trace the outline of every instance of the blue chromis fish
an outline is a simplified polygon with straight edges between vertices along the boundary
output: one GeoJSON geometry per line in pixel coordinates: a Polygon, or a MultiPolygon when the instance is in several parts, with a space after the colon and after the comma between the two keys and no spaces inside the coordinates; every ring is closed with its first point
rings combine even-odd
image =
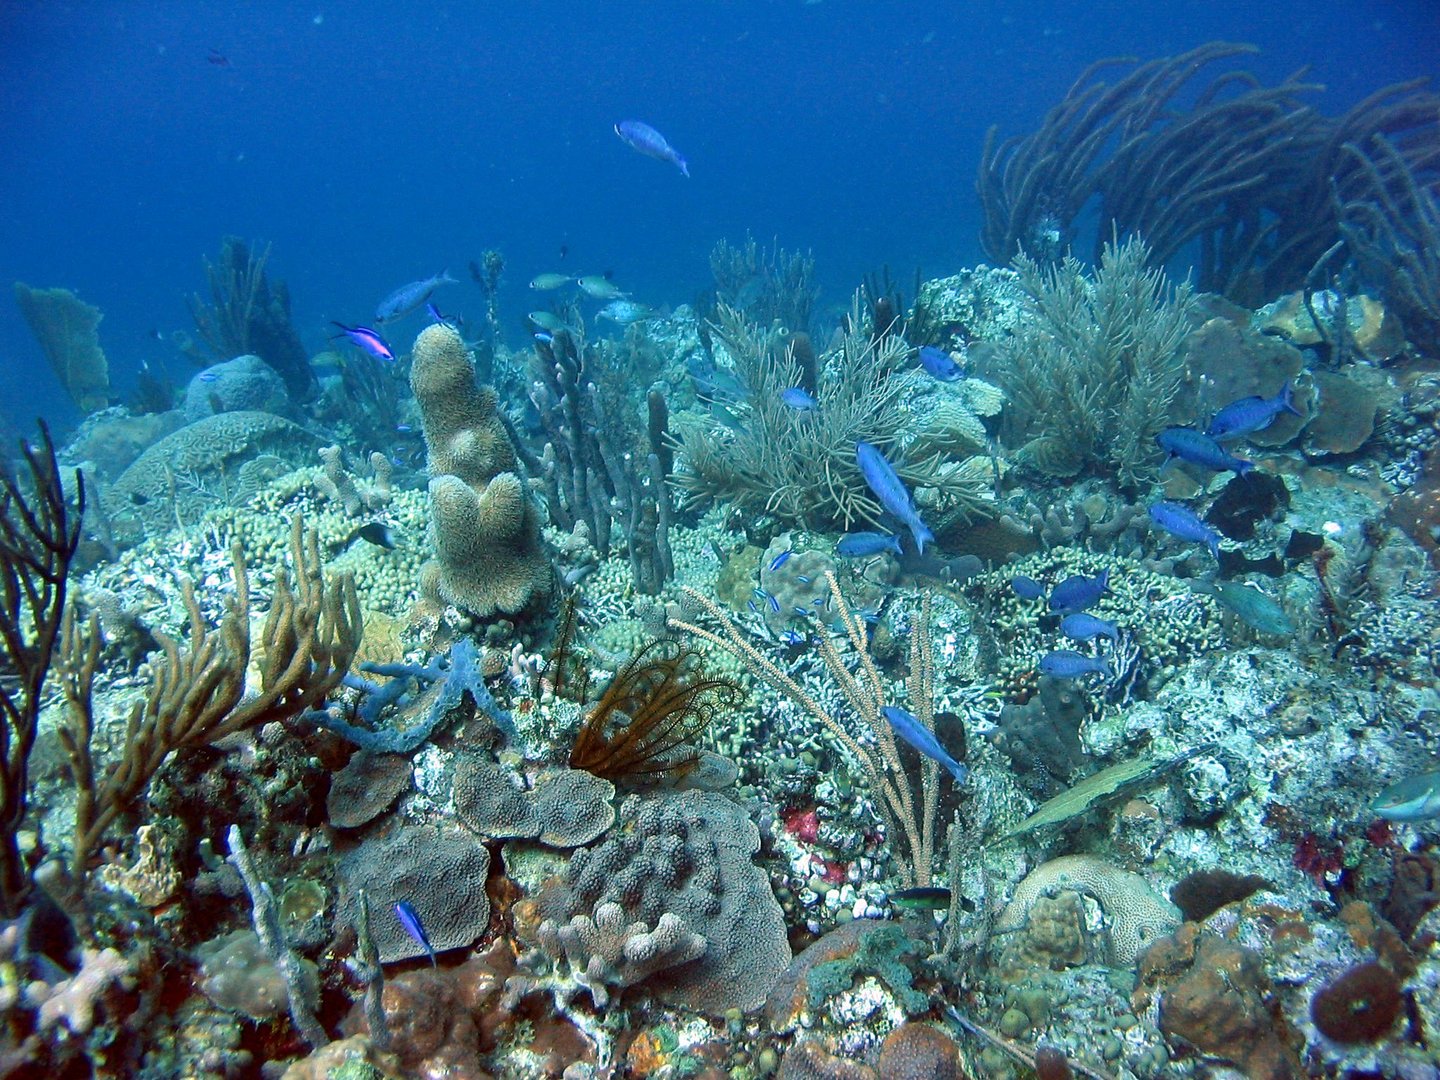
{"type": "Polygon", "coordinates": [[[671,146],[665,137],[650,125],[637,120],[624,120],[614,125],[614,131],[624,142],[639,153],[672,164],[677,167],[683,176],[689,178],[688,164],[685,158],[671,146]]]}
{"type": "Polygon", "coordinates": [[[394,912],[398,921],[407,933],[419,944],[423,947],[433,967],[437,966],[436,955],[420,919],[418,914],[410,903],[406,901],[400,901],[394,904],[394,912]]]}
{"type": "Polygon", "coordinates": [[[967,767],[953,759],[939,743],[934,733],[927,728],[911,712],[895,706],[883,706],[881,712],[898,735],[919,752],[937,762],[951,774],[957,784],[963,784],[969,775],[967,767]]]}
{"type": "Polygon", "coordinates": [[[1242,476],[1255,468],[1254,463],[1231,455],[1213,437],[1189,427],[1171,426],[1163,429],[1155,438],[1157,445],[1167,453],[1166,464],[1177,458],[1213,471],[1233,471],[1242,476]]]}
{"type": "Polygon", "coordinates": [[[1060,623],[1061,634],[1073,640],[1086,641],[1103,636],[1114,642],[1118,642],[1119,634],[1117,627],[1113,622],[1082,612],[1074,612],[1064,616],[1060,623]]]}
{"type": "Polygon", "coordinates": [[[873,556],[889,551],[898,556],[902,554],[900,538],[896,535],[870,531],[862,531],[847,534],[841,537],[836,546],[836,554],[843,558],[860,558],[873,556]]]}
{"type": "Polygon", "coordinates": [[[857,463],[867,484],[887,511],[910,529],[919,554],[923,555],[926,543],[934,541],[934,535],[915,510],[908,490],[890,463],[876,447],[869,443],[861,441],[856,444],[857,463]]]}
{"type": "Polygon", "coordinates": [[[654,317],[655,311],[648,305],[628,300],[616,299],[607,304],[597,312],[596,318],[611,321],[624,327],[654,317]]]}
{"type": "Polygon", "coordinates": [[[341,330],[341,334],[331,336],[332,340],[344,336],[364,351],[384,361],[393,362],[396,358],[391,348],[381,335],[373,329],[363,326],[349,326],[332,320],[333,324],[341,330]]]}
{"type": "Polygon", "coordinates": [[[1218,410],[1204,433],[1217,440],[1242,436],[1268,428],[1283,411],[1299,417],[1303,415],[1294,403],[1292,382],[1287,380],[1277,395],[1272,398],[1251,396],[1239,399],[1218,410]]]}
{"type": "Polygon", "coordinates": [[[421,307],[430,297],[436,288],[457,281],[445,270],[440,274],[421,281],[412,282],[394,291],[379,303],[375,313],[375,321],[380,324],[400,319],[421,307]]]}
{"type": "Polygon", "coordinates": [[[1413,823],[1424,821],[1440,816],[1440,770],[1408,777],[1383,789],[1371,803],[1371,810],[1381,817],[1391,821],[1413,823]]]}
{"type": "Polygon", "coordinates": [[[790,408],[801,412],[814,410],[818,408],[819,403],[811,394],[801,387],[791,387],[781,391],[779,395],[781,402],[790,408]]]}
{"type": "Polygon", "coordinates": [[[1236,581],[1217,580],[1210,584],[1210,589],[1221,604],[1231,611],[1242,621],[1253,628],[1262,632],[1277,635],[1292,635],[1296,630],[1295,624],[1276,600],[1259,589],[1236,581]]]}
{"type": "Polygon", "coordinates": [[[1043,585],[1031,577],[1024,575],[1015,575],[1010,579],[1009,586],[1014,593],[1022,599],[1030,601],[1042,598],[1045,594],[1045,589],[1043,585]]]}
{"type": "Polygon", "coordinates": [[[920,348],[918,358],[922,368],[934,378],[941,381],[955,381],[962,377],[963,371],[950,354],[939,348],[932,346],[924,346],[920,348]]]}
{"type": "Polygon", "coordinates": [[[1107,589],[1110,571],[1108,567],[1095,576],[1071,575],[1054,587],[1049,597],[1048,605],[1051,610],[1065,612],[1079,612],[1096,604],[1107,589]]]}
{"type": "Polygon", "coordinates": [[[1059,679],[1071,679],[1090,674],[1101,674],[1111,679],[1114,673],[1109,663],[1104,659],[1086,656],[1073,650],[1061,649],[1052,651],[1041,658],[1037,666],[1040,673],[1059,679]]]}
{"type": "Polygon", "coordinates": [[[1220,534],[1197,517],[1191,510],[1175,502],[1161,501],[1150,505],[1148,512],[1150,519],[1161,529],[1178,538],[1206,544],[1214,557],[1218,558],[1220,534]]]}

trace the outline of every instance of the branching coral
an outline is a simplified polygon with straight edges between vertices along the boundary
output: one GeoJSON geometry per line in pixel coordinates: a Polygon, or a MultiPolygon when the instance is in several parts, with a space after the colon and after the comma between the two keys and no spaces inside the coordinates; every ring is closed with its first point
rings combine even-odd
{"type": "MultiPolygon", "coordinates": [[[[868,649],[867,631],[844,597],[833,572],[825,574],[835,613],[853,650],[857,673],[824,632],[816,639],[826,669],[853,710],[859,715],[870,738],[862,742],[796,681],[745,638],[733,620],[709,598],[692,589],[685,590],[721,626],[718,633],[678,619],[669,620],[669,627],[689,632],[734,656],[756,677],[784,695],[827,729],[861,763],[879,811],[891,834],[905,837],[906,849],[899,853],[902,878],[908,886],[930,884],[937,834],[939,765],[928,757],[922,759],[919,805],[908,779],[892,727],[881,711],[887,699],[887,688],[868,649]]],[[[910,673],[906,689],[918,723],[933,734],[934,662],[929,626],[929,597],[923,602],[911,632],[910,673]]]]}
{"type": "Polygon", "coordinates": [[[1088,279],[1079,261],[1071,257],[1049,270],[1024,255],[1017,262],[1029,311],[1000,351],[996,373],[1014,401],[1006,416],[1006,435],[1019,445],[1020,461],[1050,476],[1069,477],[1087,471],[1115,474],[1123,486],[1134,487],[1153,477],[1160,458],[1152,438],[1168,422],[1185,371],[1179,351],[1195,305],[1189,285],[1171,286],[1162,271],[1146,269],[1150,251],[1140,240],[1106,245],[1099,269],[1088,279]]]}
{"type": "MultiPolygon", "coordinates": [[[[859,520],[879,524],[882,512],[862,478],[854,455],[857,441],[895,447],[908,425],[903,399],[913,375],[899,371],[909,348],[896,333],[873,339],[860,312],[858,295],[839,345],[825,357],[815,391],[816,407],[798,410],[785,402],[783,392],[802,385],[802,371],[791,336],[784,329],[760,327],[732,308],[720,307],[714,330],[719,342],[735,364],[735,375],[746,389],[747,399],[734,407],[742,422],[737,428],[694,419],[679,425],[684,454],[676,481],[695,500],[708,498],[728,502],[750,518],[766,513],[807,528],[848,527],[859,520]]],[[[978,509],[988,490],[972,472],[945,467],[938,455],[897,465],[897,471],[909,487],[933,488],[960,505],[978,509]]]]}
{"type": "Polygon", "coordinates": [[[347,574],[326,582],[315,532],[306,532],[298,514],[292,519],[290,543],[294,577],[280,568],[257,651],[252,649],[250,594],[244,557],[238,542],[232,550],[236,585],[217,630],[206,627],[191,581],[181,582],[190,624],[188,648],[157,632],[163,654],[145,700],[130,713],[122,758],[107,769],[97,768],[92,749],[93,722],[92,689],[102,647],[96,618],[82,628],[68,612],[58,666],[67,709],[58,731],[78,790],[71,872],[82,881],[91,859],[111,825],[134,806],[168,756],[178,749],[210,745],[227,735],[293,716],[316,706],[338,686],[360,643],[363,622],[353,581],[347,574]],[[258,692],[246,698],[247,669],[254,655],[261,671],[258,692]]]}
{"type": "Polygon", "coordinates": [[[0,470],[0,651],[0,715],[0,852],[0,916],[15,917],[30,886],[16,836],[26,812],[30,754],[36,737],[43,690],[54,650],[59,640],[65,606],[67,573],[79,543],[86,488],[77,471],[78,506],[71,516],[49,432],[42,424],[39,448],[23,447],[30,480],[28,491],[9,470],[0,470]]]}
{"type": "Polygon", "coordinates": [[[736,246],[723,239],[711,250],[710,262],[718,304],[741,312],[763,326],[778,325],[799,334],[808,329],[811,309],[819,291],[813,284],[815,265],[812,255],[785,251],[776,241],[769,251],[762,249],[752,236],[747,235],[744,246],[736,246]]]}

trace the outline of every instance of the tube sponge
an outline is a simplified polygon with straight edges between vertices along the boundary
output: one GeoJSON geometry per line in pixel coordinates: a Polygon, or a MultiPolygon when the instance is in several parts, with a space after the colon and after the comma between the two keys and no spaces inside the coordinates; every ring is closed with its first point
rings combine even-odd
{"type": "Polygon", "coordinates": [[[430,470],[431,535],[437,557],[422,570],[422,590],[482,618],[498,613],[515,614],[549,595],[552,583],[551,566],[542,546],[538,510],[517,470],[516,454],[498,410],[494,389],[476,384],[474,365],[457,331],[443,324],[435,324],[420,333],[413,348],[411,382],[421,413],[430,470]]]}

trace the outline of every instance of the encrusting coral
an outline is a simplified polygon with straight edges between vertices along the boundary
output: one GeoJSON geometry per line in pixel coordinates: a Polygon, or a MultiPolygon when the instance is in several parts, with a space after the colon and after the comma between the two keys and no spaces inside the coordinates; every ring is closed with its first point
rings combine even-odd
{"type": "Polygon", "coordinates": [[[549,596],[553,574],[541,543],[539,511],[517,470],[517,455],[498,412],[495,390],[476,385],[474,365],[457,330],[437,323],[424,330],[415,341],[410,384],[420,408],[429,457],[432,534],[437,557],[422,570],[422,590],[482,618],[499,613],[516,614],[549,596]]]}

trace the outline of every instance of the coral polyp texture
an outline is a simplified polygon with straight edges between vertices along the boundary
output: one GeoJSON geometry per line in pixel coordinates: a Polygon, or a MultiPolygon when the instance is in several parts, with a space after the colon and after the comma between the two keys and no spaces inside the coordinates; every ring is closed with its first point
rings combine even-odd
{"type": "MultiPolygon", "coordinates": [[[[1068,91],[1025,133],[988,142],[975,197],[991,266],[944,263],[965,245],[916,198],[954,156],[924,103],[984,73],[1012,109],[1024,49],[996,50],[963,4],[912,4],[925,48],[895,50],[909,28],[813,2],[767,5],[763,32],[727,52],[742,5],[704,5],[705,33],[744,81],[755,43],[797,44],[753,86],[787,85],[772,122],[728,128],[725,93],[688,116],[664,73],[696,49],[647,47],[701,16],[695,3],[626,24],[650,91],[578,22],[518,110],[492,93],[483,143],[457,125],[473,86],[423,33],[385,35],[386,94],[432,96],[414,133],[386,129],[383,146],[416,182],[368,216],[312,235],[363,237],[366,267],[293,266],[316,249],[229,238],[195,272],[191,333],[169,331],[165,311],[100,310],[64,289],[15,288],[22,324],[0,374],[65,411],[0,448],[0,1077],[387,1080],[1436,1080],[1440,1059],[1440,94],[1415,81],[1368,91],[1357,56],[1391,40],[1423,4],[1289,6],[1254,24],[1303,52],[1343,55],[1348,110],[1329,109],[1317,83],[1250,74],[1250,47],[1213,41],[1176,56],[1092,63],[1087,36],[1018,4],[1003,33],[1033,45],[1068,91]],[[852,179],[874,182],[867,215],[817,238],[928,265],[935,277],[839,279],[831,256],[748,239],[744,221],[712,250],[708,281],[681,278],[759,164],[781,200],[803,164],[794,228],[852,179]],[[883,121],[896,149],[815,170],[813,122],[788,107],[811,87],[863,106],[897,56],[911,67],[883,121]],[[646,101],[644,120],[545,109],[575,75],[606,70],[603,99],[646,101]],[[478,228],[527,238],[511,254],[463,249],[478,228]],[[344,284],[421,260],[371,296],[344,284]],[[454,133],[479,166],[453,167],[454,133]],[[835,59],[848,32],[866,60],[835,59]],[[446,201],[474,185],[480,211],[446,201]]],[[[111,306],[172,287],[148,278],[164,252],[81,243],[100,190],[53,214],[55,164],[14,139],[6,196],[39,180],[44,202],[6,204],[6,238],[61,225],[74,235],[11,259],[33,277],[73,260],[87,299],[111,306]]],[[[18,5],[4,55],[76,42],[65,80],[29,80],[7,135],[44,123],[126,178],[124,148],[43,103],[54,87],[87,87],[95,47],[165,17],[160,4],[64,33],[83,5],[18,5]]],[[[268,124],[263,156],[211,165],[272,192],[289,109],[263,107],[288,74],[251,47],[270,29],[261,3],[251,32],[134,72],[182,72],[204,115],[234,96],[268,124]]],[[[1393,78],[1440,67],[1440,39],[1417,31],[1384,57],[1393,78]]],[[[462,56],[480,5],[450,5],[446,48],[462,56]]],[[[201,219],[200,174],[185,166],[185,220],[201,219]]],[[[812,110],[864,134],[866,108],[812,110]]],[[[356,132],[368,117],[365,80],[349,80],[356,132]]],[[[389,183],[370,159],[346,183],[389,183]]],[[[1267,54],[1256,73],[1305,62],[1267,54]]]]}
{"type": "Polygon", "coordinates": [[[477,385],[474,363],[457,331],[444,324],[434,324],[417,337],[412,354],[411,385],[422,419],[430,470],[431,530],[436,557],[422,569],[424,585],[445,601],[480,617],[520,612],[546,599],[552,587],[552,570],[541,539],[539,509],[519,474],[516,452],[499,414],[495,389],[477,385]]]}

